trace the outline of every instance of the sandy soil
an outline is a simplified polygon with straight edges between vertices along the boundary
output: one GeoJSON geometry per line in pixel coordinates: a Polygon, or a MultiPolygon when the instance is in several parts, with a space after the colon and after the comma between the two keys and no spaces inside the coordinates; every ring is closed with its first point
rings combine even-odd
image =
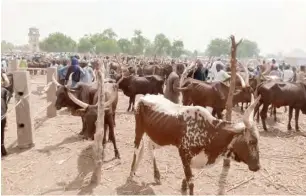
{"type": "MultiPolygon", "coordinates": [[[[17,136],[15,118],[15,109],[8,114],[8,130],[6,134],[5,142],[9,155],[2,159],[2,194],[47,194],[51,195],[62,194],[68,195],[83,194],[180,194],[181,182],[184,176],[181,162],[175,147],[167,147],[157,150],[156,154],[161,175],[162,185],[154,185],[153,170],[153,164],[146,153],[135,178],[137,183],[125,183],[129,174],[133,151],[134,129],[134,117],[132,113],[127,113],[128,98],[120,92],[119,102],[117,110],[116,121],[117,125],[115,129],[117,142],[121,156],[121,160],[113,160],[114,154],[112,143],[108,143],[106,151],[106,161],[103,165],[102,180],[98,186],[94,187],[89,184],[93,168],[92,141],[86,141],[79,138],[77,134],[81,128],[81,118],[71,116],[63,108],[55,118],[46,119],[46,111],[40,112],[46,104],[45,95],[40,95],[36,92],[37,84],[32,84],[32,104],[36,130],[33,133],[35,146],[27,150],[21,150],[16,147],[17,136]]],[[[306,194],[306,115],[301,114],[300,119],[301,135],[294,132],[287,132],[286,125],[288,118],[282,107],[277,112],[278,122],[274,123],[272,118],[268,118],[269,132],[263,132],[261,125],[257,125],[261,131],[260,146],[260,154],[262,169],[258,172],[254,173],[248,170],[247,166],[241,163],[232,163],[227,186],[228,194],[306,194]]],[[[218,189],[218,181],[222,166],[222,162],[211,168],[202,170],[193,170],[195,177],[195,194],[216,194],[218,189]]],[[[45,76],[32,76],[32,82],[45,84],[45,76]]],[[[233,115],[235,120],[239,119],[241,115],[237,107],[233,115]]],[[[12,100],[8,109],[12,108],[14,100],[12,100]]]]}

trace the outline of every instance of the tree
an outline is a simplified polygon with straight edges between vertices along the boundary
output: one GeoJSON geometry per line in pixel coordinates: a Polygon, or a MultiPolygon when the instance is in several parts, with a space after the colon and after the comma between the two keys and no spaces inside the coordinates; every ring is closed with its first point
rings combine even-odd
{"type": "Polygon", "coordinates": [[[62,33],[56,32],[57,33],[48,34],[50,35],[41,42],[40,43],[40,49],[47,52],[70,52],[75,51],[77,44],[71,37],[67,36],[62,33]]]}
{"type": "Polygon", "coordinates": [[[134,55],[138,55],[143,54],[145,47],[145,43],[146,41],[143,35],[142,36],[142,31],[140,30],[134,30],[134,35],[131,40],[132,46],[132,52],[134,55]]]}
{"type": "Polygon", "coordinates": [[[94,46],[94,45],[91,41],[89,36],[85,36],[83,37],[79,40],[78,47],[78,52],[88,52],[93,50],[94,46]]]}
{"type": "Polygon", "coordinates": [[[113,30],[112,28],[107,28],[109,29],[105,29],[102,34],[102,35],[108,39],[116,39],[117,35],[113,30]]]}
{"type": "Polygon", "coordinates": [[[127,40],[129,39],[122,38],[118,40],[117,43],[119,48],[121,52],[126,54],[130,54],[132,49],[132,45],[131,41],[127,40]]]}
{"type": "Polygon", "coordinates": [[[14,49],[14,45],[12,43],[8,42],[7,42],[4,40],[2,40],[1,43],[1,51],[4,52],[8,52],[14,49]]]}
{"type": "Polygon", "coordinates": [[[174,40],[171,47],[171,56],[175,58],[180,57],[184,52],[184,45],[183,41],[179,40],[174,40]]]}
{"type": "Polygon", "coordinates": [[[154,43],[154,48],[156,55],[161,56],[163,56],[171,53],[171,44],[169,40],[164,34],[160,33],[155,36],[154,43]]]}
{"type": "Polygon", "coordinates": [[[206,50],[206,54],[209,56],[219,56],[229,54],[230,48],[230,43],[228,39],[223,39],[218,38],[211,40],[211,41],[206,50]]]}
{"type": "Polygon", "coordinates": [[[253,56],[258,57],[260,50],[259,51],[257,43],[249,40],[243,40],[241,44],[237,50],[237,56],[240,58],[255,57],[253,56]]]}

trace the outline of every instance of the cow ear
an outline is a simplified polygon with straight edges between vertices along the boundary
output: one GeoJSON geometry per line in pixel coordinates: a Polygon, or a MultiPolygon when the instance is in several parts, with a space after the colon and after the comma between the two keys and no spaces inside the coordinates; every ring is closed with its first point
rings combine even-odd
{"type": "Polygon", "coordinates": [[[86,109],[78,109],[76,110],[72,110],[71,113],[72,116],[81,116],[81,117],[85,115],[86,109]]]}

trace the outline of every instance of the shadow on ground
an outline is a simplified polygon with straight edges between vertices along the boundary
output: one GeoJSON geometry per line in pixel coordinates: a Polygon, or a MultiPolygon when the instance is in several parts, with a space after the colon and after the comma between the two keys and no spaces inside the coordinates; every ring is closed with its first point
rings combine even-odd
{"type": "Polygon", "coordinates": [[[116,191],[118,195],[155,195],[155,194],[154,190],[149,186],[153,184],[147,184],[143,182],[142,181],[141,185],[134,181],[129,181],[127,180],[125,184],[116,188],[116,191]]]}

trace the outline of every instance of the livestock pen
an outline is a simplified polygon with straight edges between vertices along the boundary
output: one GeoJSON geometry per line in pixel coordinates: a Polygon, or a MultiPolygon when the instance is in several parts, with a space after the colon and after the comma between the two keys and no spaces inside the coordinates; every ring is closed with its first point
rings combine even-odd
{"type": "MultiPolygon", "coordinates": [[[[117,110],[115,131],[117,143],[121,156],[121,160],[113,160],[113,152],[112,145],[107,145],[105,152],[106,156],[102,168],[102,181],[96,186],[91,186],[90,181],[94,166],[94,161],[91,141],[81,139],[78,135],[81,129],[81,119],[72,115],[65,109],[60,110],[50,119],[45,111],[48,103],[46,94],[38,92],[37,89],[47,89],[46,75],[34,75],[30,77],[28,93],[31,93],[31,106],[34,128],[32,132],[34,147],[20,150],[17,145],[17,131],[15,104],[14,98],[9,104],[8,123],[5,140],[8,153],[7,157],[2,158],[2,194],[47,194],[51,195],[62,194],[68,195],[83,194],[121,194],[125,195],[140,194],[180,194],[181,182],[184,175],[181,162],[176,148],[170,146],[157,150],[156,156],[161,174],[161,185],[155,185],[153,175],[153,165],[147,152],[133,182],[126,182],[130,169],[134,148],[134,116],[132,112],[125,112],[128,104],[128,98],[119,91],[119,100],[117,110]]],[[[305,136],[306,126],[305,115],[301,115],[301,133],[287,131],[286,124],[289,113],[282,113],[283,109],[278,111],[279,121],[275,123],[272,118],[268,118],[268,123],[271,127],[268,132],[264,132],[260,124],[257,124],[261,136],[259,143],[262,168],[259,172],[253,173],[243,164],[233,162],[229,173],[226,194],[306,194],[306,140],[305,136]]],[[[199,169],[194,171],[195,194],[217,194],[218,182],[222,167],[222,162],[212,168],[199,169]]],[[[241,118],[240,108],[235,108],[233,115],[234,121],[241,118]]]]}

